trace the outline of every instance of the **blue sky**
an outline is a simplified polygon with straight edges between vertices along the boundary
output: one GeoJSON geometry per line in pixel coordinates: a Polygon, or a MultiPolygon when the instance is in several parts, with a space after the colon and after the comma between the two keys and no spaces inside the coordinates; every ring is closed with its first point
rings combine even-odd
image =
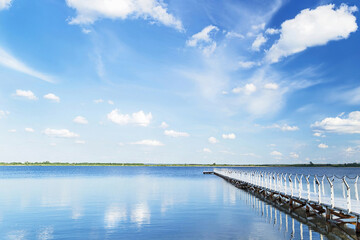
{"type": "Polygon", "coordinates": [[[5,162],[21,161],[86,162],[201,163],[232,163],[241,164],[274,163],[341,163],[358,161],[360,149],[360,67],[360,37],[358,29],[360,1],[269,1],[133,0],[114,1],[106,0],[0,0],[0,161],[5,162]]]}

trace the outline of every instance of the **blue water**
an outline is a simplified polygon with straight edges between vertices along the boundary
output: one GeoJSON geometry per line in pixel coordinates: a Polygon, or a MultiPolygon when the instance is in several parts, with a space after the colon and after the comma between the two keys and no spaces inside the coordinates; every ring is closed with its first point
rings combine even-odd
{"type": "MultiPolygon", "coordinates": [[[[202,175],[203,170],[212,170],[212,168],[184,167],[37,167],[20,167],[0,167],[0,239],[303,239],[321,239],[319,234],[245,192],[237,189],[222,179],[213,175],[202,175]]],[[[357,174],[359,169],[348,169],[336,168],[332,169],[306,168],[304,172],[320,174],[322,170],[334,174],[350,173],[357,174]]],[[[296,171],[290,167],[288,171],[296,171]]],[[[287,170],[281,167],[281,171],[287,170]]]]}

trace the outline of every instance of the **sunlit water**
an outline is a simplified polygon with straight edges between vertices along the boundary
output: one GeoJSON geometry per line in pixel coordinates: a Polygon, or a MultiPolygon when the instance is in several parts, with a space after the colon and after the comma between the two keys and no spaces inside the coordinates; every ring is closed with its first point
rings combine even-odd
{"type": "MultiPolygon", "coordinates": [[[[270,206],[260,201],[251,195],[234,187],[222,179],[213,175],[203,175],[202,171],[213,168],[151,167],[0,167],[0,239],[7,239],[310,239],[320,239],[322,236],[270,206]]],[[[352,173],[357,173],[358,169],[348,170],[352,173]]],[[[341,174],[341,169],[334,170],[341,174]]]]}

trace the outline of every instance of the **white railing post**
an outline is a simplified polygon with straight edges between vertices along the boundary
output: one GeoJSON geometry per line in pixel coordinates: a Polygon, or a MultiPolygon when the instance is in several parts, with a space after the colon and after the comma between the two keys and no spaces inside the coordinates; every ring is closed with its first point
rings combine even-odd
{"type": "Polygon", "coordinates": [[[318,186],[318,201],[320,205],[321,203],[321,185],[316,175],[315,174],[314,179],[315,181],[318,186]]]}
{"type": "Polygon", "coordinates": [[[308,199],[309,202],[311,198],[310,195],[310,184],[309,179],[310,175],[309,175],[305,177],[307,184],[308,199]]]}
{"type": "Polygon", "coordinates": [[[355,197],[357,201],[359,200],[358,191],[357,183],[358,181],[359,176],[356,176],[355,183],[354,182],[355,188],[355,197]]]}
{"type": "Polygon", "coordinates": [[[349,212],[351,212],[351,198],[350,191],[350,187],[346,181],[346,177],[347,176],[343,177],[343,182],[346,188],[347,192],[347,207],[349,212]]]}
{"type": "Polygon", "coordinates": [[[292,174],[289,174],[288,179],[289,177],[289,184],[291,191],[291,197],[293,197],[293,188],[292,177],[291,179],[292,174]]]}
{"type": "Polygon", "coordinates": [[[327,179],[329,183],[331,192],[331,206],[333,209],[335,205],[334,202],[335,202],[334,195],[334,187],[333,185],[334,177],[331,181],[330,178],[326,176],[327,179]]]}
{"type": "Polygon", "coordinates": [[[299,179],[297,175],[296,176],[295,183],[297,179],[298,183],[298,187],[299,197],[301,200],[302,196],[302,181],[303,175],[299,176],[301,177],[299,179]]]}

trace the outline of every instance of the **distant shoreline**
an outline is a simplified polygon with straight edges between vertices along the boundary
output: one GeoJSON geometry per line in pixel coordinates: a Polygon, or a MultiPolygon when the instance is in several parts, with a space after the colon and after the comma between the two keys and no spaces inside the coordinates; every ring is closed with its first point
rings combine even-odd
{"type": "Polygon", "coordinates": [[[265,164],[253,165],[223,164],[155,164],[133,163],[88,163],[84,162],[74,163],[47,162],[9,162],[11,163],[0,162],[0,166],[117,166],[150,167],[360,167],[360,163],[355,163],[333,164],[265,164]]]}

